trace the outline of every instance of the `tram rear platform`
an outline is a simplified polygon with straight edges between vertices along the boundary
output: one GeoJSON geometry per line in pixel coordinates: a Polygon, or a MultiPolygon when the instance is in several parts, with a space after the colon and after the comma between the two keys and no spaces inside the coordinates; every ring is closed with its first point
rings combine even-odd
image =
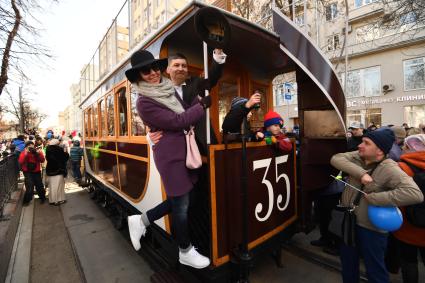
{"type": "MultiPolygon", "coordinates": [[[[41,204],[38,199],[34,199],[29,206],[23,207],[5,282],[149,282],[188,282],[172,271],[162,270],[156,266],[152,266],[142,253],[134,251],[128,237],[126,229],[120,231],[115,228],[106,210],[102,206],[91,199],[89,193],[69,179],[66,185],[66,192],[67,202],[59,206],[52,206],[47,203],[41,204]]],[[[265,256],[256,262],[252,269],[250,282],[256,283],[265,282],[269,283],[278,282],[317,282],[318,278],[323,282],[341,282],[339,271],[339,261],[337,257],[325,254],[320,248],[311,246],[309,242],[318,237],[317,229],[307,235],[297,233],[289,242],[282,245],[282,267],[278,267],[275,260],[271,255],[265,256]]],[[[392,276],[390,281],[395,283],[402,282],[400,275],[392,276]]],[[[420,271],[425,280],[425,271],[422,264],[420,271]]]]}

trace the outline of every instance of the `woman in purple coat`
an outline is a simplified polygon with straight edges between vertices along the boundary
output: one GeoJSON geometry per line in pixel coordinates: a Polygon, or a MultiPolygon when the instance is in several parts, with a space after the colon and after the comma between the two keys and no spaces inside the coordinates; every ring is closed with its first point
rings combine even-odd
{"type": "Polygon", "coordinates": [[[133,246],[137,250],[141,249],[140,238],[146,233],[146,227],[156,220],[161,218],[167,214],[172,213],[172,223],[179,249],[179,262],[196,268],[206,268],[210,263],[209,258],[199,254],[191,244],[188,229],[188,219],[189,193],[198,179],[197,171],[186,168],[186,141],[183,131],[193,125],[205,115],[205,109],[212,105],[209,95],[199,100],[195,99],[191,105],[186,104],[178,96],[171,81],[160,74],[167,66],[167,59],[156,60],[151,53],[145,50],[134,52],[130,59],[132,68],[126,71],[126,76],[139,95],[137,102],[137,110],[144,123],[149,126],[152,132],[162,131],[162,138],[153,147],[153,157],[163,182],[168,199],[144,214],[129,216],[128,221],[130,236],[133,246]]]}

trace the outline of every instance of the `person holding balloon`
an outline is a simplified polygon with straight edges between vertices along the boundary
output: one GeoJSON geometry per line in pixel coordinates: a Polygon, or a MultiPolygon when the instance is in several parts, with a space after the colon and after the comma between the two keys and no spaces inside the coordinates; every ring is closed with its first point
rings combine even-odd
{"type": "Polygon", "coordinates": [[[340,250],[343,282],[359,282],[359,261],[360,253],[363,257],[369,282],[389,282],[389,276],[384,261],[388,232],[398,229],[402,224],[401,214],[396,207],[409,205],[422,202],[424,197],[421,191],[411,177],[401,170],[396,162],[386,157],[395,141],[394,133],[389,129],[368,132],[362,139],[362,143],[358,147],[358,151],[335,154],[330,161],[333,166],[349,175],[348,184],[341,195],[341,205],[348,207],[353,207],[353,203],[359,193],[358,189],[362,188],[362,196],[358,205],[354,210],[356,217],[356,247],[347,246],[342,242],[340,250]]]}

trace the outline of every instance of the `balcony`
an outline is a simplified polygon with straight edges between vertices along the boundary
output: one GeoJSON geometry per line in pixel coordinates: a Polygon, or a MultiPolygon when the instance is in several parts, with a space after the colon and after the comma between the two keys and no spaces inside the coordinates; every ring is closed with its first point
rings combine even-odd
{"type": "Polygon", "coordinates": [[[381,3],[374,3],[366,5],[365,5],[358,8],[354,8],[349,11],[349,24],[351,24],[371,18],[372,18],[383,15],[384,13],[384,8],[383,8],[381,3]]]}
{"type": "MultiPolygon", "coordinates": [[[[404,31],[395,31],[391,33],[388,31],[386,35],[372,40],[360,43],[356,43],[348,46],[348,57],[354,57],[361,56],[377,52],[388,49],[398,48],[416,43],[425,41],[425,30],[423,26],[419,26],[414,29],[408,29],[404,31]]],[[[331,61],[337,61],[338,57],[341,52],[340,48],[333,51],[325,52],[328,57],[331,61]]],[[[355,36],[354,31],[351,35],[355,36]]]]}

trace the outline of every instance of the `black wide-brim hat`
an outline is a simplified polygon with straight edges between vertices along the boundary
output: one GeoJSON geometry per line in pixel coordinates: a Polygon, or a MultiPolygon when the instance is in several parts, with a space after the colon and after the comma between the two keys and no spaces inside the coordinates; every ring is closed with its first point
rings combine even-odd
{"type": "Polygon", "coordinates": [[[230,39],[231,30],[230,25],[227,20],[223,13],[219,10],[215,8],[211,7],[204,7],[197,11],[194,17],[194,27],[196,32],[200,39],[207,43],[207,45],[214,48],[218,48],[223,49],[229,45],[230,39]]]}
{"type": "Polygon", "coordinates": [[[159,67],[162,73],[167,67],[168,63],[167,58],[159,59],[155,59],[151,52],[150,52],[146,50],[140,50],[133,53],[130,59],[131,67],[131,68],[125,71],[125,74],[128,80],[132,83],[137,82],[140,78],[140,69],[146,66],[150,65],[154,63],[158,64],[159,67]]]}

